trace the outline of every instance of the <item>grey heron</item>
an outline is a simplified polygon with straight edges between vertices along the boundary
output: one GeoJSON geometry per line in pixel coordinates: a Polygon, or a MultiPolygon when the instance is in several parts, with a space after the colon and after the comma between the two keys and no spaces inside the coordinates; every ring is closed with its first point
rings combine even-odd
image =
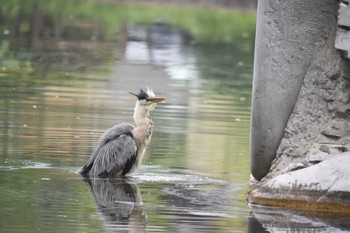
{"type": "Polygon", "coordinates": [[[93,177],[101,177],[103,178],[125,176],[133,172],[140,165],[144,155],[146,147],[150,141],[152,133],[153,123],[149,115],[150,112],[155,108],[157,104],[166,100],[165,98],[156,97],[152,89],[147,88],[147,91],[140,89],[139,94],[129,93],[137,97],[133,118],[136,126],[126,123],[119,124],[107,130],[100,138],[90,158],[79,172],[84,176],[93,177]]]}

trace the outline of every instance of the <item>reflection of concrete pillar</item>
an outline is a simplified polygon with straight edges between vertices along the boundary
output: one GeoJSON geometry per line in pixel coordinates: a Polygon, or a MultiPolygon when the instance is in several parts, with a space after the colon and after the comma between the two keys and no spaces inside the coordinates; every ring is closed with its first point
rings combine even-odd
{"type": "Polygon", "coordinates": [[[91,41],[96,42],[97,42],[101,39],[102,35],[101,30],[101,26],[99,22],[95,21],[93,21],[92,24],[92,34],[90,38],[91,41]]]}
{"type": "Polygon", "coordinates": [[[123,20],[119,25],[118,31],[119,36],[118,45],[118,57],[119,55],[119,54],[124,57],[125,55],[127,43],[128,37],[128,24],[127,20],[123,20]]]}
{"type": "Polygon", "coordinates": [[[37,6],[35,12],[31,27],[32,34],[31,41],[32,39],[32,44],[35,44],[39,39],[39,35],[42,29],[43,23],[43,11],[41,7],[42,6],[37,6]]]}
{"type": "Polygon", "coordinates": [[[148,58],[150,62],[154,62],[153,49],[153,45],[152,32],[153,28],[152,27],[154,26],[150,25],[146,25],[146,42],[147,46],[148,58]]]}
{"type": "Polygon", "coordinates": [[[62,23],[60,19],[56,18],[54,18],[54,38],[57,42],[58,41],[61,39],[62,23]]]}
{"type": "Polygon", "coordinates": [[[21,36],[20,28],[22,21],[22,16],[23,14],[21,10],[19,10],[13,21],[12,26],[12,30],[10,31],[11,33],[10,32],[11,39],[21,39],[22,35],[21,36]]]}

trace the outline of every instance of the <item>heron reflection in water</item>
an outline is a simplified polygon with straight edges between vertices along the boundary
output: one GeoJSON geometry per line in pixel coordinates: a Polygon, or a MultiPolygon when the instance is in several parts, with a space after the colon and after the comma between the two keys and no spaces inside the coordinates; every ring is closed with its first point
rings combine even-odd
{"type": "Polygon", "coordinates": [[[125,176],[133,172],[141,163],[146,147],[150,141],[152,133],[153,123],[149,115],[150,111],[154,109],[158,103],[165,101],[165,98],[157,98],[151,89],[147,88],[147,92],[141,89],[138,94],[129,93],[137,97],[136,103],[133,116],[136,126],[127,123],[123,123],[115,126],[106,131],[104,135],[100,139],[91,157],[80,171],[83,176],[107,178],[105,177],[114,177],[125,176]]]}
{"type": "Polygon", "coordinates": [[[108,179],[85,178],[84,180],[96,202],[102,221],[104,228],[107,229],[117,230],[141,233],[146,231],[147,217],[143,207],[141,193],[137,183],[133,180],[127,178],[117,179],[108,179]]]}

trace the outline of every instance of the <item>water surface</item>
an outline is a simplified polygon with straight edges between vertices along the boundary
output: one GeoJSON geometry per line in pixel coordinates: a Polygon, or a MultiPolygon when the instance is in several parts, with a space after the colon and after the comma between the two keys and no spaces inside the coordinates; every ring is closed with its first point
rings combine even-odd
{"type": "MultiPolygon", "coordinates": [[[[35,38],[29,43],[11,41],[8,28],[3,29],[1,52],[8,56],[1,61],[0,96],[0,232],[211,232],[284,232],[288,231],[317,232],[327,231],[334,232],[340,229],[311,218],[302,217],[291,212],[272,209],[255,209],[255,214],[251,213],[245,199],[249,176],[249,158],[248,154],[253,46],[253,35],[248,34],[252,29],[238,33],[240,39],[234,43],[199,42],[184,29],[159,21],[152,24],[127,24],[118,41],[98,40],[98,33],[92,35],[90,40],[80,38],[93,23],[74,22],[83,28],[69,40],[42,40],[35,38]],[[158,106],[151,114],[155,125],[153,137],[142,165],[138,171],[127,179],[83,179],[77,172],[89,157],[96,142],[104,131],[115,124],[126,122],[132,123],[132,117],[135,97],[127,93],[151,86],[156,94],[167,98],[167,102],[158,106]],[[272,215],[278,216],[278,220],[266,218],[272,215]]],[[[228,36],[225,41],[235,38],[228,36]]]]}

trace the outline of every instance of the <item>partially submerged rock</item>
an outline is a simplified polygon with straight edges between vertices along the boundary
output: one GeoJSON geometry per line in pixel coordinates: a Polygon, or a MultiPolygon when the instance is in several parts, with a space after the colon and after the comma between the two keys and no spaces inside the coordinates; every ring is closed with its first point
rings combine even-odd
{"type": "Polygon", "coordinates": [[[349,211],[350,216],[350,152],[346,152],[341,154],[333,156],[315,165],[302,169],[282,174],[268,181],[260,187],[252,191],[249,195],[248,199],[250,203],[255,204],[293,208],[302,209],[311,209],[316,210],[318,209],[336,211],[349,211]]]}

